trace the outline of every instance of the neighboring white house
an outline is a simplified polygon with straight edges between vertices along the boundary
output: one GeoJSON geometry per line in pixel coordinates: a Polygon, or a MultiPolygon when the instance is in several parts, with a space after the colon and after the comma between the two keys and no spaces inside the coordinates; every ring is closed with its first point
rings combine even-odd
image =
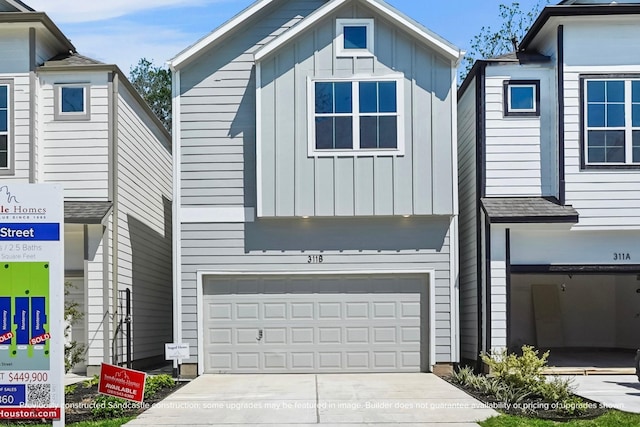
{"type": "Polygon", "coordinates": [[[623,350],[640,348],[640,161],[640,2],[621,1],[615,2],[576,0],[545,7],[514,54],[477,62],[458,92],[458,127],[461,242],[461,347],[463,360],[477,360],[479,352],[497,348],[516,349],[526,344],[555,349],[551,354],[593,349],[623,350]]]}
{"type": "Polygon", "coordinates": [[[82,56],[46,14],[35,11],[18,0],[0,0],[0,169],[0,184],[9,186],[13,183],[59,183],[64,186],[65,204],[65,262],[66,280],[74,286],[70,297],[78,302],[86,317],[73,328],[73,338],[87,346],[86,361],[75,369],[96,374],[101,362],[129,363],[139,367],[164,361],[164,343],[172,341],[171,322],[171,147],[170,136],[136,92],[122,72],[114,65],[103,64],[82,56]],[[129,313],[126,306],[127,291],[130,297],[129,313]]]}
{"type": "Polygon", "coordinates": [[[260,0],[171,60],[174,81],[175,261],[175,339],[190,344],[191,356],[183,366],[186,375],[225,372],[374,372],[429,371],[458,361],[457,250],[456,68],[462,55],[457,48],[380,0],[260,0]]]}

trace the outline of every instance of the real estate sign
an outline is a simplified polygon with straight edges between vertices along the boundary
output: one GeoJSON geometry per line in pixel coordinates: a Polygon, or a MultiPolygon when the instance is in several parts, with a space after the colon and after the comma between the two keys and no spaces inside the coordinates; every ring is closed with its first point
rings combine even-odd
{"type": "Polygon", "coordinates": [[[63,305],[64,301],[64,228],[64,211],[62,187],[58,185],[44,184],[0,184],[0,419],[53,419],[64,424],[64,394],[63,389],[64,361],[63,305]]]}

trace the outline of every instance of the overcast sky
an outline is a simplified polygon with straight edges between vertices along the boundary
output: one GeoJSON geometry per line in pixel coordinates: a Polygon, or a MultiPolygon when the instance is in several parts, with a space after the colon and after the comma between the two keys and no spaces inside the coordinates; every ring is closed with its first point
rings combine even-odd
{"type": "MultiPolygon", "coordinates": [[[[161,65],[251,4],[254,0],[23,0],[27,4],[36,10],[46,12],[70,39],[80,53],[107,63],[114,63],[127,73],[143,56],[161,65]]],[[[511,1],[499,0],[386,0],[390,4],[464,50],[469,50],[469,41],[484,26],[499,27],[499,5],[511,1]]],[[[529,10],[541,0],[519,0],[522,10],[529,10]]]]}

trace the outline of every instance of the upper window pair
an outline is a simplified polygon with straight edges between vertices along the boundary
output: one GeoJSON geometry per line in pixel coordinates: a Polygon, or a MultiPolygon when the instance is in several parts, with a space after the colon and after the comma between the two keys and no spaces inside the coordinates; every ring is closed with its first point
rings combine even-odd
{"type": "Polygon", "coordinates": [[[583,134],[586,164],[614,166],[640,165],[640,77],[636,79],[628,78],[611,79],[583,78],[583,109],[584,125],[583,134]]]}
{"type": "Polygon", "coordinates": [[[316,155],[355,154],[364,152],[377,153],[390,151],[395,154],[400,154],[402,138],[401,131],[401,95],[400,78],[388,79],[371,79],[345,81],[313,81],[311,99],[315,100],[313,107],[312,131],[313,135],[311,139],[313,146],[311,153],[316,155]]]}

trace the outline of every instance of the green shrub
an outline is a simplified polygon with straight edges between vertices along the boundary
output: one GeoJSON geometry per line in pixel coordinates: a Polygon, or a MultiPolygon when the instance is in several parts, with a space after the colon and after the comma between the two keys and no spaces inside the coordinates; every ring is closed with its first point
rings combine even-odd
{"type": "Polygon", "coordinates": [[[134,403],[115,397],[103,395],[98,395],[94,401],[95,406],[92,409],[92,414],[94,418],[118,418],[123,416],[126,407],[129,406],[134,405],[134,403]]]}
{"type": "Polygon", "coordinates": [[[98,385],[100,380],[98,375],[94,375],[91,379],[86,379],[88,380],[83,381],[83,386],[86,388],[90,388],[98,385]]]}
{"type": "Polygon", "coordinates": [[[570,399],[574,390],[571,379],[563,379],[559,377],[554,377],[539,384],[536,392],[545,402],[562,402],[570,399]]]}
{"type": "Polygon", "coordinates": [[[455,384],[458,384],[464,387],[468,385],[471,378],[475,376],[472,368],[468,367],[460,368],[453,373],[451,379],[455,384]]]}
{"type": "Polygon", "coordinates": [[[550,352],[545,353],[540,357],[538,357],[538,351],[529,346],[522,346],[522,356],[511,354],[505,351],[500,351],[481,355],[482,361],[490,367],[490,375],[498,380],[508,387],[514,389],[524,389],[530,392],[536,392],[539,385],[545,381],[542,372],[546,364],[550,352]]]}
{"type": "Polygon", "coordinates": [[[68,385],[65,385],[64,388],[64,394],[67,395],[74,393],[77,388],[77,384],[72,384],[68,385]]]}
{"type": "Polygon", "coordinates": [[[589,404],[579,397],[577,396],[573,396],[561,401],[559,406],[557,410],[558,413],[565,416],[575,416],[579,415],[584,414],[589,407],[589,404]]]}
{"type": "Polygon", "coordinates": [[[146,399],[150,398],[156,394],[160,390],[166,388],[171,388],[175,386],[175,382],[173,378],[169,375],[165,374],[149,376],[148,375],[145,381],[145,385],[144,398],[146,399]]]}

